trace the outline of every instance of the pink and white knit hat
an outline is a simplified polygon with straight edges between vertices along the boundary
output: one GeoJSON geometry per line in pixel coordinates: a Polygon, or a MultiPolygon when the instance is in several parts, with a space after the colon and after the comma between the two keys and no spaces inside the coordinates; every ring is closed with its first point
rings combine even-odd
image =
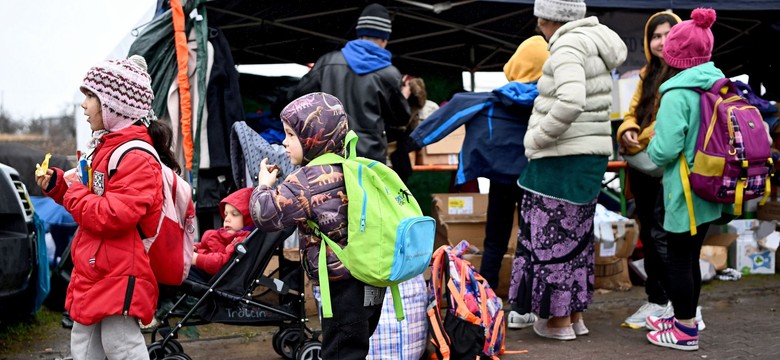
{"type": "Polygon", "coordinates": [[[154,97],[151,85],[151,79],[147,71],[147,65],[145,59],[138,55],[134,55],[127,59],[116,59],[106,60],[89,70],[80,88],[82,92],[87,90],[95,94],[100,101],[102,108],[102,116],[105,129],[112,133],[126,128],[150,114],[154,97]]]}

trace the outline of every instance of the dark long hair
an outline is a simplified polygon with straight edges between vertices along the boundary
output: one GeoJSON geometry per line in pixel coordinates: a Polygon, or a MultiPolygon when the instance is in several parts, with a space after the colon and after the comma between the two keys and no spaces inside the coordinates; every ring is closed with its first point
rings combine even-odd
{"type": "MultiPolygon", "coordinates": [[[[651,52],[649,61],[642,76],[642,92],[637,104],[635,111],[635,115],[640,126],[640,129],[643,129],[652,123],[655,119],[656,106],[660,98],[659,93],[659,88],[662,83],[678,72],[673,73],[663,68],[667,68],[662,60],[651,52]]],[[[648,25],[645,35],[645,40],[649,47],[655,29],[660,25],[667,23],[673,26],[678,22],[676,18],[668,14],[660,14],[652,19],[648,25]]]]}
{"type": "Polygon", "coordinates": [[[160,158],[161,162],[179,174],[181,174],[181,168],[176,160],[172,150],[171,151],[173,137],[173,133],[170,124],[163,121],[158,120],[156,121],[151,121],[147,131],[152,140],[154,147],[160,158]]]}

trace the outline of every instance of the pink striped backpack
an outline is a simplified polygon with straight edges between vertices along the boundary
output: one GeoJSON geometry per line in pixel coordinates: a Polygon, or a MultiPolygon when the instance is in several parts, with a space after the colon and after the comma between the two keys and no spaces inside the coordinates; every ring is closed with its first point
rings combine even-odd
{"type": "Polygon", "coordinates": [[[151,267],[158,283],[169,285],[180,285],[187,277],[193,256],[195,236],[194,215],[194,205],[192,199],[192,189],[190,185],[170,168],[161,162],[157,153],[153,146],[143,140],[130,140],[116,148],[110,155],[108,169],[108,179],[114,174],[123,156],[128,152],[134,150],[140,150],[152,154],[160,164],[162,168],[163,182],[162,186],[163,196],[163,202],[161,216],[153,233],[146,234],[139,224],[139,231],[149,258],[151,267]]]}

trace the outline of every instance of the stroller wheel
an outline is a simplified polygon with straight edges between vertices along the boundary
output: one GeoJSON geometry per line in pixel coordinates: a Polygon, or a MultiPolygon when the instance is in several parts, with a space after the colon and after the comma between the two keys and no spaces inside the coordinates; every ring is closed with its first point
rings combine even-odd
{"type": "Polygon", "coordinates": [[[191,360],[193,359],[186,354],[184,353],[174,353],[168,355],[163,358],[163,360],[191,360]]]}
{"type": "Polygon", "coordinates": [[[150,358],[150,360],[161,360],[165,358],[170,354],[181,353],[183,352],[183,348],[179,342],[173,339],[167,341],[163,349],[162,341],[158,341],[148,345],[147,348],[150,358]]]}
{"type": "Polygon", "coordinates": [[[302,330],[298,328],[287,328],[275,334],[273,340],[273,346],[276,353],[288,360],[295,360],[295,351],[301,340],[302,330]]]}
{"type": "Polygon", "coordinates": [[[280,336],[283,331],[284,330],[281,330],[276,332],[273,336],[272,341],[272,345],[274,350],[278,355],[282,355],[280,344],[281,336],[280,336]]]}
{"type": "Polygon", "coordinates": [[[296,360],[321,360],[321,343],[317,341],[305,341],[302,345],[296,352],[296,360]]]}

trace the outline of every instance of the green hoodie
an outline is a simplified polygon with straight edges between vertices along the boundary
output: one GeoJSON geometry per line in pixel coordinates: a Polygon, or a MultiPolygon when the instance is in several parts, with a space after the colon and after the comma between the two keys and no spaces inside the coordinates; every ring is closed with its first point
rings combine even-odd
{"type": "MultiPolygon", "coordinates": [[[[670,232],[681,233],[690,231],[690,222],[680,174],[680,154],[684,155],[689,168],[693,168],[693,161],[700,123],[700,95],[693,88],[710,89],[715,82],[725,76],[711,61],[703,64],[684,70],[661,85],[660,90],[662,96],[656,120],[655,133],[648,146],[648,155],[655,164],[664,168],[663,185],[665,214],[664,229],[670,232]]],[[[696,226],[719,219],[724,211],[732,212],[728,205],[710,202],[692,194],[696,226]]]]}

